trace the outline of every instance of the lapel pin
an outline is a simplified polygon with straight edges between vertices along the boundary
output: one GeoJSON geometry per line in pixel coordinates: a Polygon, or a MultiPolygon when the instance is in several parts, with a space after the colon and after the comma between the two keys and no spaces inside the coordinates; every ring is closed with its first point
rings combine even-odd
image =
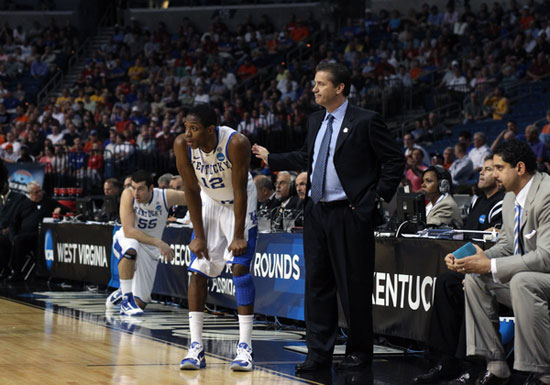
{"type": "Polygon", "coordinates": [[[347,133],[349,131],[347,127],[345,127],[343,131],[345,133],[347,133]]]}

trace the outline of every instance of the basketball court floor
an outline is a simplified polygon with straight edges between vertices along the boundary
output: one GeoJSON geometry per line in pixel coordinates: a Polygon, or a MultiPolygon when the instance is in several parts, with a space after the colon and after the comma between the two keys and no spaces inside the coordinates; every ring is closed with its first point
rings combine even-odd
{"type": "MultiPolygon", "coordinates": [[[[69,384],[112,384],[133,385],[137,384],[242,385],[330,384],[410,384],[414,376],[428,369],[431,363],[415,352],[377,355],[372,368],[364,371],[342,372],[335,369],[302,378],[294,376],[294,366],[304,360],[305,355],[288,349],[294,347],[303,348],[305,331],[301,328],[278,325],[272,322],[254,321],[253,345],[256,369],[248,373],[234,373],[229,369],[238,336],[238,322],[233,314],[208,314],[205,318],[203,338],[206,350],[207,368],[199,371],[181,371],[178,364],[185,355],[189,340],[187,310],[178,306],[162,303],[154,303],[147,307],[144,317],[124,317],[113,311],[106,311],[104,304],[107,292],[80,285],[70,286],[37,282],[12,285],[0,282],[0,384],[69,384]]],[[[343,357],[335,356],[334,363],[343,357]]],[[[512,384],[523,382],[519,379],[512,384]]]]}

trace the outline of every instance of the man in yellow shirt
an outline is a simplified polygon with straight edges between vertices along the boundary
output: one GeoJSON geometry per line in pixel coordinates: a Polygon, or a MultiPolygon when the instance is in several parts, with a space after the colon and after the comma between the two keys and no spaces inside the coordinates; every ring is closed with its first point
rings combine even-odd
{"type": "Polygon", "coordinates": [[[128,71],[128,76],[131,82],[138,82],[142,80],[144,76],[145,72],[145,68],[142,66],[141,61],[140,59],[136,59],[134,66],[131,66],[128,71]]]}
{"type": "Polygon", "coordinates": [[[487,116],[492,112],[494,120],[502,120],[504,116],[509,113],[509,102],[507,98],[503,95],[503,91],[501,87],[495,87],[492,93],[486,97],[483,103],[487,108],[486,114],[487,116]]]}

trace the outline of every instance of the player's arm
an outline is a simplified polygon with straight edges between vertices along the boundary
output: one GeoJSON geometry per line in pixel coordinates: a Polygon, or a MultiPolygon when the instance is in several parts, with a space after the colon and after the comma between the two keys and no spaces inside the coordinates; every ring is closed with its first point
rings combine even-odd
{"type": "Polygon", "coordinates": [[[190,217],[193,227],[195,238],[191,242],[189,246],[190,250],[199,258],[204,257],[209,260],[206,243],[206,239],[202,217],[202,201],[200,195],[200,188],[189,157],[188,146],[186,142],[184,134],[181,134],[175,139],[173,148],[176,158],[176,163],[178,171],[184,182],[184,192],[190,217]]]}
{"type": "Polygon", "coordinates": [[[232,252],[234,256],[242,255],[246,250],[247,244],[244,235],[245,222],[247,213],[247,186],[248,176],[251,154],[251,148],[250,143],[246,136],[238,133],[233,135],[228,146],[228,155],[232,165],[232,181],[234,193],[234,229],[233,240],[227,249],[232,252]]]}
{"type": "Polygon", "coordinates": [[[162,256],[163,256],[170,260],[174,258],[174,253],[168,244],[160,239],[151,236],[143,232],[135,227],[135,214],[133,208],[133,195],[131,189],[125,189],[122,193],[119,212],[123,230],[125,237],[136,239],[138,242],[158,247],[162,256]]]}
{"type": "Polygon", "coordinates": [[[187,202],[186,198],[185,193],[184,191],[179,191],[170,189],[166,189],[164,190],[166,195],[167,205],[169,208],[175,206],[175,205],[180,206],[187,206],[187,202]]]}

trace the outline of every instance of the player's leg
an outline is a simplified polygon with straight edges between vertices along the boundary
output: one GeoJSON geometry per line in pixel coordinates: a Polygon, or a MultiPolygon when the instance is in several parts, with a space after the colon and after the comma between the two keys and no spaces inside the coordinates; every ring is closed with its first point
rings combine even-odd
{"type": "Polygon", "coordinates": [[[136,304],[132,290],[137,255],[140,248],[139,242],[134,239],[125,237],[121,228],[115,235],[114,240],[113,249],[115,256],[119,261],[118,266],[120,284],[120,288],[122,295],[122,299],[120,305],[120,314],[132,316],[142,315],[143,313],[142,309],[136,304]]]}
{"type": "Polygon", "coordinates": [[[194,370],[202,368],[206,366],[202,341],[202,334],[204,314],[204,310],[207,294],[207,281],[209,277],[215,277],[219,275],[225,266],[225,261],[223,257],[227,244],[224,237],[220,237],[218,222],[222,219],[219,214],[219,206],[211,200],[204,196],[202,210],[203,224],[210,260],[200,259],[191,252],[191,261],[189,269],[192,275],[190,281],[188,291],[189,316],[190,332],[191,336],[190,341],[190,345],[187,356],[181,362],[180,368],[194,370]]]}
{"type": "Polygon", "coordinates": [[[159,252],[158,248],[147,245],[141,245],[140,256],[136,261],[135,266],[135,271],[132,286],[132,290],[136,304],[142,309],[145,309],[146,305],[151,301],[151,294],[159,261],[159,252]]]}
{"type": "Polygon", "coordinates": [[[253,369],[253,358],[251,338],[252,334],[254,315],[253,315],[255,296],[255,288],[252,276],[250,272],[250,266],[255,248],[257,227],[250,228],[247,235],[248,246],[245,254],[233,258],[232,270],[239,323],[239,339],[236,356],[231,365],[231,369],[235,371],[249,371],[253,369]]]}
{"type": "Polygon", "coordinates": [[[190,345],[186,356],[181,362],[180,369],[189,370],[197,370],[206,367],[206,362],[205,358],[202,338],[202,334],[204,315],[204,309],[207,293],[207,277],[197,272],[193,272],[189,284],[188,293],[189,315],[190,339],[190,345]]]}

